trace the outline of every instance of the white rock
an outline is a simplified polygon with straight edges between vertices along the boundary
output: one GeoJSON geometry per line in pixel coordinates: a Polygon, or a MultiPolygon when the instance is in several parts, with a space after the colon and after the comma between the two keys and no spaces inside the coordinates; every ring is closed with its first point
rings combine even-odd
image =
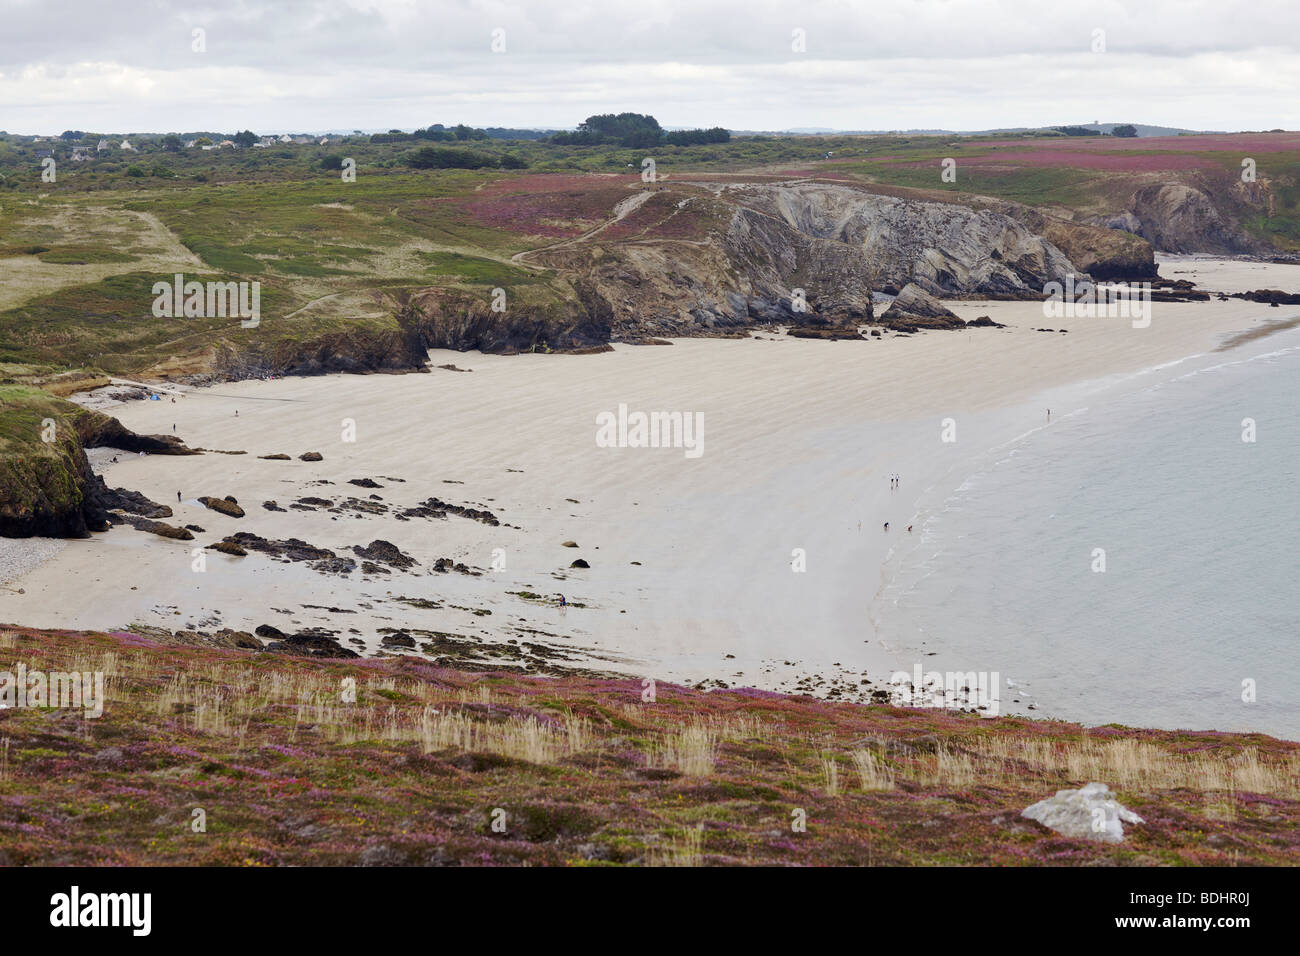
{"type": "Polygon", "coordinates": [[[1038,802],[1022,811],[1022,817],[1034,820],[1066,836],[1115,843],[1123,841],[1123,822],[1144,823],[1143,819],[1117,802],[1106,784],[1093,782],[1077,790],[1060,790],[1052,797],[1038,802]]]}

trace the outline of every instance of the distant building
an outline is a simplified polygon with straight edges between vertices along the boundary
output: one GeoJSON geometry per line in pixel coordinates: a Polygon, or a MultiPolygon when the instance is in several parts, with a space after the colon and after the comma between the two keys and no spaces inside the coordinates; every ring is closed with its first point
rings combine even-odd
{"type": "Polygon", "coordinates": [[[111,148],[109,141],[106,139],[101,139],[98,144],[96,148],[97,151],[105,151],[111,148]]]}
{"type": "Polygon", "coordinates": [[[190,140],[184,142],[185,148],[194,148],[196,144],[197,140],[190,140]]]}
{"type": "Polygon", "coordinates": [[[87,161],[91,158],[90,153],[90,147],[86,146],[75,146],[72,150],[72,160],[75,162],[82,162],[87,161]]]}
{"type": "Polygon", "coordinates": [[[124,139],[120,145],[120,149],[124,151],[136,151],[136,148],[131,145],[128,139],[124,139]]]}
{"type": "Polygon", "coordinates": [[[222,141],[218,144],[218,148],[237,148],[235,143],[231,140],[227,139],[222,141]]]}
{"type": "Polygon", "coordinates": [[[280,136],[279,142],[287,144],[292,143],[293,139],[287,133],[280,136]]]}

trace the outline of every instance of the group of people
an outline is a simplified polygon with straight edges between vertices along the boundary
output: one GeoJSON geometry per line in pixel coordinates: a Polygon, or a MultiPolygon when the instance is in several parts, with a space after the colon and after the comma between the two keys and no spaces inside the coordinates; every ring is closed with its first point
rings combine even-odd
{"type": "MultiPolygon", "coordinates": [[[[892,472],[889,476],[891,490],[895,490],[900,487],[901,479],[901,475],[892,472]]],[[[883,526],[883,531],[888,532],[890,524],[887,520],[883,526]]],[[[910,533],[913,529],[913,525],[908,525],[906,530],[910,533]]]]}

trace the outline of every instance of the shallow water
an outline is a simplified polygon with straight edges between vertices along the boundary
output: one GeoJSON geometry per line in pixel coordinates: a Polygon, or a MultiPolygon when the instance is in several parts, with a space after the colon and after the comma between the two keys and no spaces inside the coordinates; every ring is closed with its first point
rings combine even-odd
{"type": "Polygon", "coordinates": [[[1256,731],[1300,739],[1300,628],[1296,576],[1300,561],[1300,422],[1300,333],[1292,329],[1226,352],[1213,352],[1051,399],[1058,404],[1054,422],[992,451],[950,496],[924,503],[916,545],[892,563],[876,609],[881,634],[909,669],[915,659],[928,670],[998,671],[1002,679],[1001,710],[1086,721],[1160,727],[1256,731]],[[1255,420],[1255,441],[1243,441],[1243,419],[1255,420]]]}

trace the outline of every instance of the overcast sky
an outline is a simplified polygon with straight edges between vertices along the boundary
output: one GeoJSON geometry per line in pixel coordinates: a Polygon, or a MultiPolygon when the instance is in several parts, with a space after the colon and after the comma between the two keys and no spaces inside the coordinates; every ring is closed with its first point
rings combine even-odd
{"type": "Polygon", "coordinates": [[[406,128],[463,122],[478,126],[572,127],[592,112],[651,112],[666,126],[723,126],[734,129],[977,129],[1082,122],[1134,122],[1204,129],[1300,129],[1300,3],[1295,0],[1089,0],[800,0],[205,0],[0,0],[0,130],[51,135],[70,128],[98,132],[150,132],[252,129],[257,132],[406,128]],[[204,30],[205,52],[195,52],[194,30],[204,30]],[[504,52],[492,51],[495,30],[503,31],[504,52]],[[1092,52],[1098,31],[1104,31],[1104,52],[1092,52]],[[805,52],[793,49],[802,30],[805,52]]]}

